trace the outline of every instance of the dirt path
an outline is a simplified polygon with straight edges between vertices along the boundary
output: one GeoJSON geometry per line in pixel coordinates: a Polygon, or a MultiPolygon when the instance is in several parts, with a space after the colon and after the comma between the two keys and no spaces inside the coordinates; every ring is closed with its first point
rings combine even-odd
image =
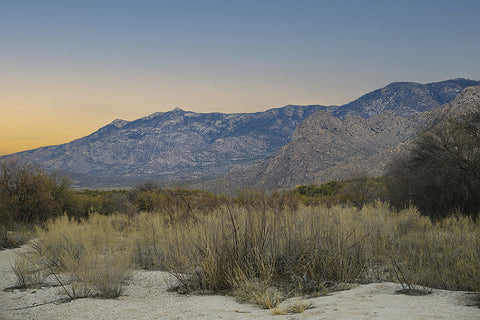
{"type": "Polygon", "coordinates": [[[401,286],[393,283],[379,283],[359,286],[347,291],[331,293],[327,296],[307,300],[314,307],[300,314],[273,316],[270,311],[260,309],[251,305],[237,303],[234,298],[222,296],[211,296],[181,295],[167,291],[168,274],[164,272],[150,271],[140,271],[136,273],[123,296],[117,299],[80,299],[65,303],[53,302],[61,297],[60,289],[56,287],[23,290],[3,291],[14,284],[14,277],[10,270],[15,258],[15,250],[2,250],[0,254],[0,319],[173,319],[322,319],[476,319],[480,319],[480,307],[468,306],[468,302],[473,295],[471,293],[434,290],[432,294],[425,296],[410,296],[394,294],[401,286]]]}

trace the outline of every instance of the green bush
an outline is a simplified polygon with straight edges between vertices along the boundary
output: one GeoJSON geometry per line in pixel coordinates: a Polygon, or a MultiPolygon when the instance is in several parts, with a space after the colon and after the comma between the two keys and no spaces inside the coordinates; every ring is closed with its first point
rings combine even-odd
{"type": "Polygon", "coordinates": [[[290,192],[306,205],[317,206],[322,204],[329,206],[340,204],[348,204],[360,208],[367,204],[372,204],[378,200],[385,201],[387,192],[385,179],[381,177],[375,178],[365,176],[361,176],[340,181],[332,181],[319,185],[314,184],[298,186],[290,192]]]}
{"type": "Polygon", "coordinates": [[[342,187],[342,183],[338,181],[331,181],[318,186],[314,184],[298,186],[294,189],[294,193],[296,193],[307,197],[324,196],[336,194],[339,192],[342,187]]]}
{"type": "Polygon", "coordinates": [[[480,105],[476,111],[461,117],[443,119],[419,134],[414,144],[408,153],[393,161],[388,167],[389,185],[391,203],[398,208],[402,208],[411,203],[419,208],[421,212],[435,219],[440,219],[457,212],[473,216],[477,216],[480,212],[480,105]]]}
{"type": "Polygon", "coordinates": [[[90,212],[94,212],[106,215],[118,213],[131,216],[139,212],[134,203],[132,203],[129,191],[125,190],[112,190],[108,191],[88,190],[84,190],[75,192],[75,196],[76,208],[70,212],[66,212],[71,216],[74,216],[78,218],[87,218],[90,212]]]}
{"type": "Polygon", "coordinates": [[[17,223],[23,224],[42,223],[53,217],[59,216],[68,209],[72,202],[72,193],[67,179],[48,174],[35,165],[14,160],[6,161],[0,163],[0,224],[7,226],[11,226],[17,223]]]}

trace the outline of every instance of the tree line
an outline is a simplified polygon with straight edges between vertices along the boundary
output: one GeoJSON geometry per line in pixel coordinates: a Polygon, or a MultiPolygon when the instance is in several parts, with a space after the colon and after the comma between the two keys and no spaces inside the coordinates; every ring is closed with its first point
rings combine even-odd
{"type": "Polygon", "coordinates": [[[15,160],[4,161],[0,163],[0,225],[9,226],[16,224],[38,224],[65,213],[72,217],[85,219],[92,211],[102,214],[121,213],[132,215],[142,211],[161,212],[172,218],[187,217],[196,211],[208,212],[222,205],[229,204],[262,208],[296,208],[300,202],[306,205],[332,205],[346,203],[359,207],[377,200],[388,201],[395,208],[402,209],[410,205],[416,206],[422,214],[437,219],[453,214],[462,214],[476,217],[480,211],[480,105],[471,112],[462,116],[439,119],[429,127],[419,132],[410,150],[390,163],[384,177],[376,178],[362,176],[341,181],[333,181],[319,185],[299,186],[285,193],[276,192],[269,194],[250,190],[242,192],[233,198],[204,191],[178,188],[166,189],[153,182],[146,182],[128,190],[99,191],[95,190],[73,191],[67,178],[45,172],[39,167],[33,164],[15,160]]]}

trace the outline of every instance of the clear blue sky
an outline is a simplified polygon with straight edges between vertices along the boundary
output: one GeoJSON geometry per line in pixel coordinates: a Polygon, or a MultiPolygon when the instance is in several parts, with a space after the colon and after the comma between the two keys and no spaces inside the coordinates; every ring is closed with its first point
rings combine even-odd
{"type": "Polygon", "coordinates": [[[0,4],[0,71],[0,110],[2,114],[0,137],[8,146],[0,146],[0,154],[48,144],[62,143],[87,134],[116,118],[131,120],[158,111],[165,111],[178,107],[199,112],[251,112],[291,104],[343,104],[355,99],[361,95],[395,81],[433,82],[458,77],[480,80],[480,1],[459,0],[455,1],[281,1],[193,1],[173,0],[169,1],[3,0],[0,4]]]}

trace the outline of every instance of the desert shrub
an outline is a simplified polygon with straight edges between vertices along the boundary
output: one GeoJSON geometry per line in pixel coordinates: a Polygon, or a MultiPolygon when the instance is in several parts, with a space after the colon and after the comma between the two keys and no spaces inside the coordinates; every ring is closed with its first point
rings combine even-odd
{"type": "Polygon", "coordinates": [[[180,255],[175,261],[180,264],[171,268],[178,270],[184,287],[193,287],[198,290],[235,291],[239,273],[249,283],[261,283],[265,286],[280,287],[287,292],[294,290],[304,293],[321,292],[325,290],[324,283],[330,281],[355,281],[366,269],[369,256],[363,241],[368,235],[368,228],[351,223],[361,219],[357,217],[357,210],[353,208],[337,208],[333,210],[325,208],[302,208],[295,212],[288,210],[269,210],[262,212],[255,212],[242,207],[224,207],[204,217],[187,228],[188,232],[184,232],[182,226],[174,227],[176,233],[183,242],[175,244],[178,250],[171,252],[171,256],[180,255]],[[191,283],[185,274],[191,274],[191,283]]]}
{"type": "Polygon", "coordinates": [[[45,267],[32,252],[21,252],[17,257],[14,264],[11,269],[15,276],[16,282],[16,287],[21,288],[30,288],[39,286],[44,283],[44,280],[48,274],[48,271],[45,267]]]}
{"type": "Polygon", "coordinates": [[[16,223],[26,224],[39,223],[46,221],[50,218],[60,215],[66,210],[71,202],[72,195],[68,180],[51,174],[47,174],[36,165],[14,160],[0,162],[0,224],[6,226],[10,226],[16,223]]]}
{"type": "Polygon", "coordinates": [[[166,269],[167,267],[166,262],[168,259],[169,242],[171,234],[171,228],[162,216],[158,214],[142,212],[129,221],[129,238],[132,242],[133,258],[136,264],[141,267],[147,269],[166,269]]]}
{"type": "Polygon", "coordinates": [[[0,224],[0,249],[15,248],[20,246],[26,243],[31,239],[32,235],[32,231],[30,227],[18,224],[14,224],[7,227],[0,224]]]}
{"type": "Polygon", "coordinates": [[[325,196],[337,194],[342,188],[342,183],[334,180],[320,185],[310,184],[312,185],[304,185],[298,186],[292,191],[295,193],[307,197],[325,196]]]}
{"type": "Polygon", "coordinates": [[[139,211],[156,212],[169,217],[172,221],[178,219],[185,219],[194,218],[197,212],[201,212],[206,213],[214,210],[227,201],[226,197],[199,190],[192,190],[180,188],[170,189],[160,188],[155,185],[147,184],[146,186],[142,184],[130,193],[130,198],[139,211]]]}
{"type": "Polygon", "coordinates": [[[386,187],[386,183],[383,178],[375,178],[364,176],[359,176],[354,178],[338,181],[332,181],[318,185],[313,184],[309,185],[296,186],[290,193],[294,194],[304,205],[313,206],[325,205],[330,206],[341,204],[346,204],[361,208],[363,206],[367,204],[372,204],[376,201],[381,200],[385,200],[387,191],[386,187]]]}
{"type": "Polygon", "coordinates": [[[263,212],[254,212],[242,207],[225,207],[192,223],[172,225],[169,230],[163,230],[171,235],[164,238],[169,247],[164,255],[170,268],[178,278],[184,291],[207,290],[217,292],[241,292],[237,284],[262,284],[262,288],[275,287],[286,296],[293,294],[319,295],[328,290],[336,290],[332,283],[347,282],[366,282],[378,279],[399,281],[395,274],[399,271],[404,275],[401,281],[422,286],[460,290],[478,290],[479,252],[478,242],[480,231],[474,220],[452,219],[433,224],[428,217],[423,216],[413,207],[399,212],[393,211],[384,203],[378,202],[360,209],[352,207],[300,207],[297,211],[285,210],[267,210],[263,212]],[[372,276],[372,270],[378,270],[389,274],[372,276]]]}
{"type": "Polygon", "coordinates": [[[275,307],[284,300],[284,296],[280,290],[272,285],[269,281],[265,279],[263,280],[251,277],[247,277],[240,272],[236,274],[232,284],[233,289],[232,293],[239,301],[254,304],[264,309],[271,309],[275,307]]]}
{"type": "Polygon", "coordinates": [[[284,193],[277,192],[273,192],[269,194],[261,191],[255,190],[244,190],[239,192],[235,195],[231,201],[232,204],[252,210],[265,212],[267,210],[285,210],[283,209],[295,210],[298,208],[299,202],[298,198],[294,194],[290,192],[284,193]]]}
{"type": "Polygon", "coordinates": [[[418,207],[421,212],[435,219],[440,219],[452,214],[457,211],[468,215],[477,216],[480,211],[480,106],[476,111],[461,117],[443,119],[418,134],[414,144],[407,154],[403,155],[392,162],[388,169],[390,197],[392,203],[399,209],[410,203],[418,207]]]}
{"type": "Polygon", "coordinates": [[[360,208],[367,204],[371,204],[378,200],[383,201],[385,200],[387,189],[386,183],[383,178],[375,178],[364,176],[360,176],[354,178],[342,181],[343,185],[340,191],[340,201],[343,203],[349,203],[356,207],[360,208]]]}
{"type": "Polygon", "coordinates": [[[338,181],[332,181],[319,185],[312,184],[310,185],[303,185],[297,186],[293,189],[288,192],[298,199],[298,201],[307,206],[315,206],[324,205],[331,206],[335,204],[339,203],[339,192],[342,186],[342,183],[338,181]]]}
{"type": "MultiPolygon", "coordinates": [[[[129,227],[121,227],[133,245],[137,263],[147,268],[169,269],[176,276],[183,291],[227,292],[238,295],[250,286],[255,286],[258,297],[251,301],[275,301],[275,291],[283,297],[294,295],[319,295],[334,289],[337,282],[366,282],[385,277],[370,278],[371,269],[377,267],[389,273],[388,279],[395,280],[393,261],[400,268],[409,283],[436,288],[445,288],[457,290],[479,290],[478,275],[480,271],[479,254],[480,228],[478,222],[468,217],[451,217],[435,223],[412,207],[396,212],[383,202],[375,202],[359,208],[344,206],[299,207],[296,211],[287,206],[283,209],[266,207],[260,211],[252,206],[225,205],[207,214],[203,213],[192,219],[173,221],[162,214],[143,213],[128,220],[129,227]]],[[[110,225],[128,224],[119,220],[119,216],[111,216],[110,225]]]]}
{"type": "Polygon", "coordinates": [[[126,280],[130,277],[132,271],[131,250],[130,244],[114,226],[110,218],[96,214],[92,214],[88,221],[84,220],[80,222],[75,221],[65,216],[60,217],[46,224],[45,228],[37,228],[37,235],[34,245],[37,257],[53,274],[66,277],[65,284],[57,276],[57,278],[70,298],[74,298],[90,296],[115,297],[121,294],[126,280]]]}
{"type": "Polygon", "coordinates": [[[395,253],[396,262],[407,283],[419,285],[426,287],[454,290],[480,291],[480,231],[479,224],[468,217],[460,217],[456,216],[444,219],[425,229],[413,229],[406,232],[393,245],[391,251],[395,253]]]}
{"type": "Polygon", "coordinates": [[[84,190],[75,193],[76,207],[76,211],[72,212],[66,212],[70,215],[80,218],[88,218],[89,213],[93,212],[105,215],[114,214],[124,214],[130,216],[137,214],[138,210],[130,198],[129,192],[126,190],[112,190],[108,191],[90,190],[84,190]]]}

